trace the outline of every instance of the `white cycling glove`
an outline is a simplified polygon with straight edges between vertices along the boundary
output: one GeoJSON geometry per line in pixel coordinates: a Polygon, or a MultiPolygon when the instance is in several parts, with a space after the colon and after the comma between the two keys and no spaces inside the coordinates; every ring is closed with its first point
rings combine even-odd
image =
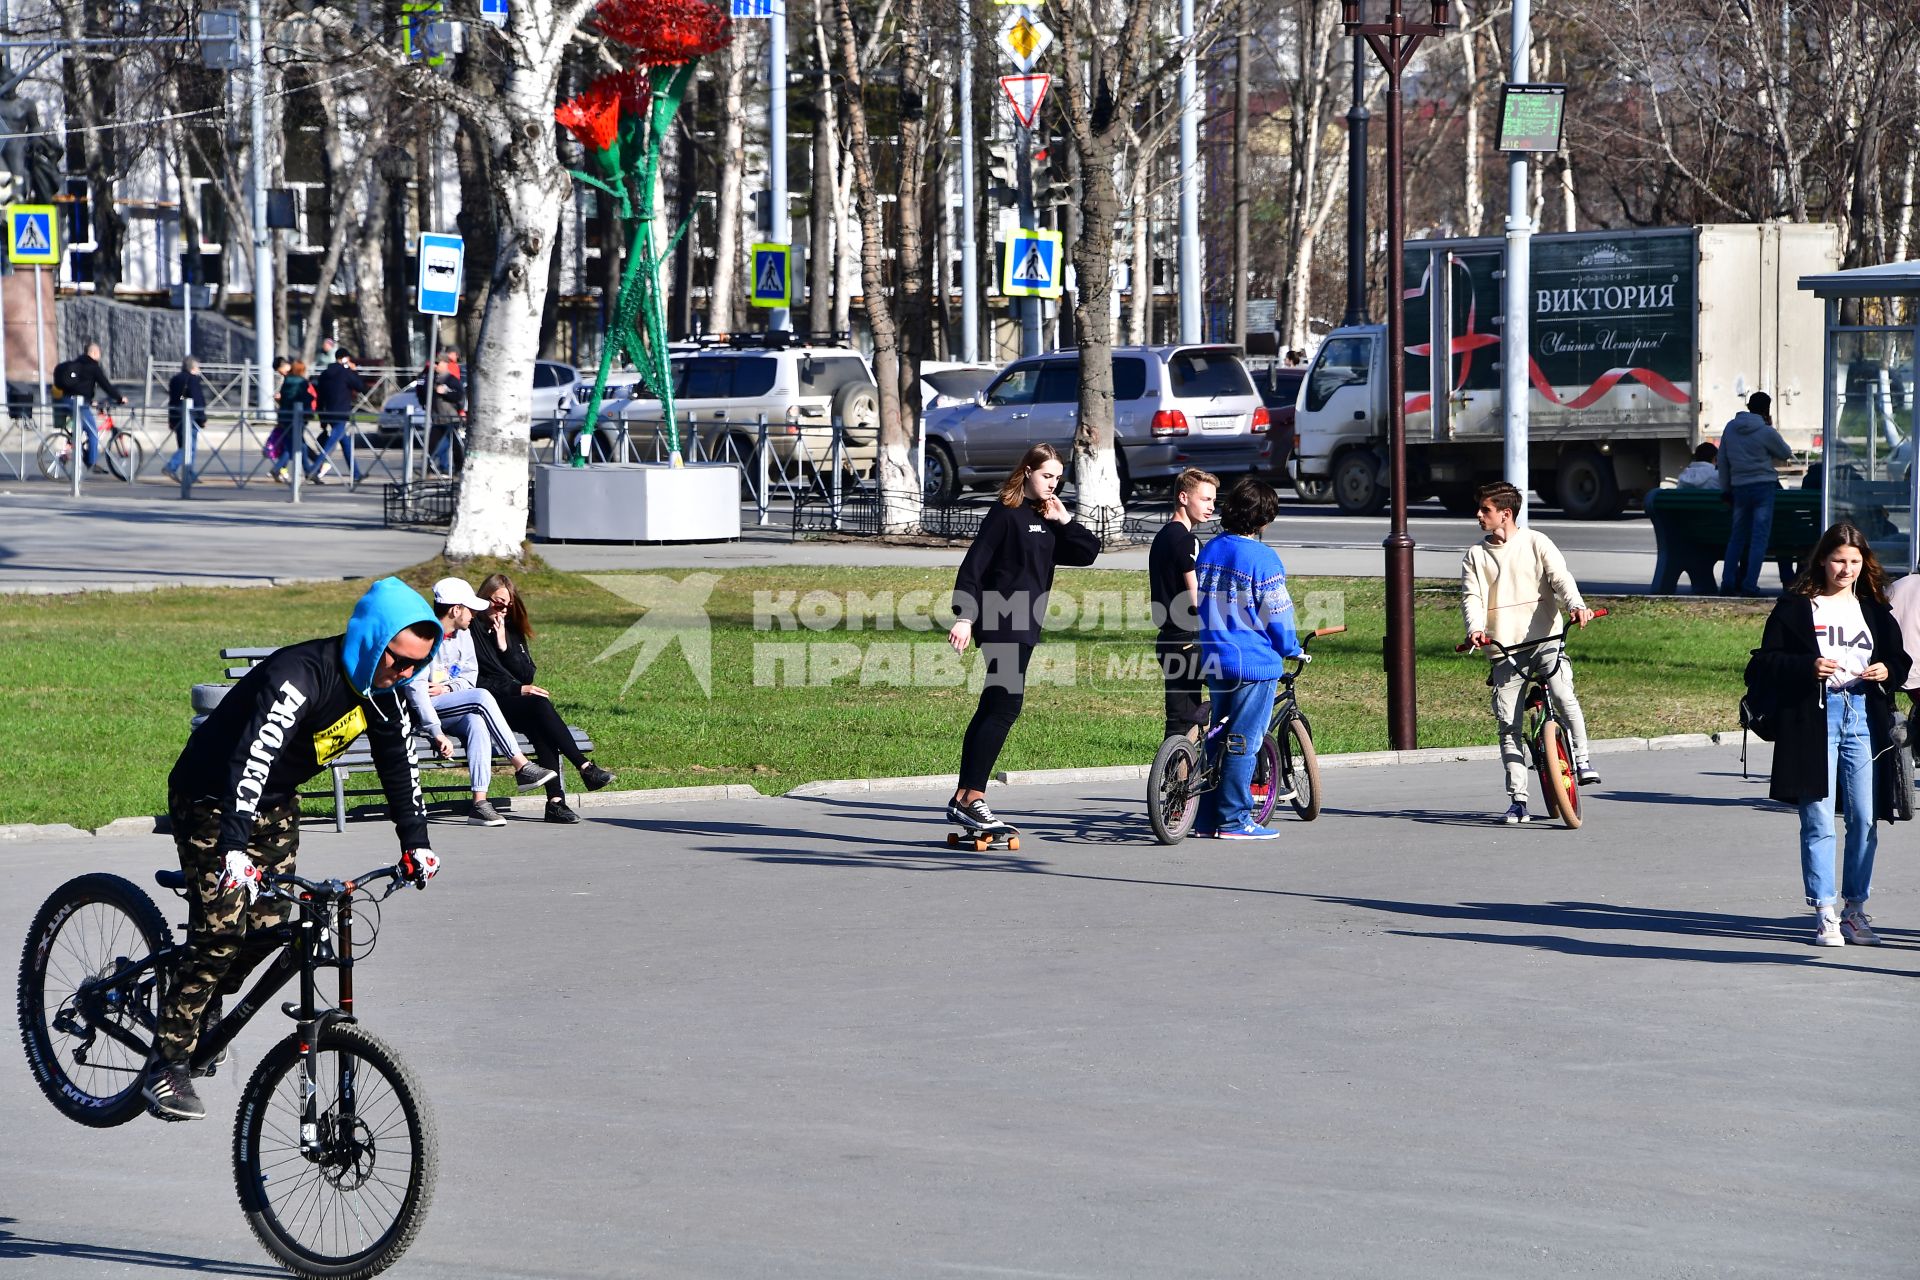
{"type": "Polygon", "coordinates": [[[408,877],[417,888],[424,889],[426,882],[436,875],[440,867],[440,860],[430,849],[404,850],[399,865],[402,873],[408,877]]]}
{"type": "Polygon", "coordinates": [[[264,887],[263,873],[245,851],[231,851],[225,854],[224,866],[218,884],[218,892],[225,894],[237,888],[244,890],[249,904],[255,901],[264,887]]]}

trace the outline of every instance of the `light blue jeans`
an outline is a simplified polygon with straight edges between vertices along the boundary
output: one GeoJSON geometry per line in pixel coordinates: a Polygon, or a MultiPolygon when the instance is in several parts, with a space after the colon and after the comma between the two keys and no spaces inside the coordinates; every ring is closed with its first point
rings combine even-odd
{"type": "Polygon", "coordinates": [[[492,694],[484,689],[476,688],[432,697],[432,705],[445,733],[462,739],[469,764],[471,789],[482,796],[490,788],[492,760],[496,754],[509,758],[518,752],[518,745],[514,734],[492,694]]]}
{"type": "Polygon", "coordinates": [[[1250,786],[1257,759],[1272,713],[1278,680],[1270,679],[1239,682],[1209,682],[1214,725],[1227,721],[1227,728],[1208,743],[1208,750],[1225,750],[1219,785],[1202,796],[1195,829],[1205,832],[1219,832],[1251,823],[1252,796],[1250,786]]]}
{"type": "Polygon", "coordinates": [[[1836,801],[1846,817],[1846,836],[1838,896],[1852,902],[1863,902],[1869,895],[1877,841],[1874,819],[1873,757],[1864,691],[1830,692],[1826,695],[1829,792],[1824,799],[1800,804],[1800,852],[1807,904],[1815,907],[1835,904],[1836,801]]]}

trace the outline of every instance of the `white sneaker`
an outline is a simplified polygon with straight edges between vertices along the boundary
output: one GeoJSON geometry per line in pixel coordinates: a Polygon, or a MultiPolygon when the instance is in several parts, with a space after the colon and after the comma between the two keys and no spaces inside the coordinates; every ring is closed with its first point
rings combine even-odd
{"type": "Polygon", "coordinates": [[[1833,906],[1829,905],[1817,908],[1817,927],[1813,945],[1825,947],[1837,947],[1846,945],[1846,939],[1843,935],[1840,920],[1833,906]]]}
{"type": "Polygon", "coordinates": [[[1873,929],[1861,903],[1846,902],[1839,918],[1838,927],[1847,944],[1875,946],[1881,945],[1882,940],[1873,929]]]}

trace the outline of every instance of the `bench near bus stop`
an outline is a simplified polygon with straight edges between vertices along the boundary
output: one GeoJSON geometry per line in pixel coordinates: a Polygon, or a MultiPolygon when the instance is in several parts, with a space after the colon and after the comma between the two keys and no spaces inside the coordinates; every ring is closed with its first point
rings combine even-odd
{"type": "MultiPolygon", "coordinates": [[[[326,767],[331,777],[332,815],[336,832],[345,830],[348,796],[385,796],[380,786],[351,788],[346,785],[352,774],[374,772],[371,750],[363,733],[326,767]]],[[[463,745],[456,736],[453,756],[443,761],[438,755],[432,738],[423,731],[416,731],[413,750],[425,768],[466,770],[466,754],[463,745]]],[[[220,657],[241,662],[226,668],[225,675],[234,681],[245,675],[255,664],[277,651],[277,647],[227,647],[220,650],[220,657]]],[[[234,685],[203,682],[192,687],[192,725],[197,726],[234,685]]],[[[445,794],[471,795],[469,780],[463,777],[457,784],[422,784],[422,795],[445,794]]],[[[568,729],[577,747],[585,754],[594,751],[592,740],[583,730],[569,724],[568,729]]],[[[515,734],[520,751],[531,758],[535,747],[524,734],[515,734]]],[[[301,799],[323,798],[328,792],[301,792],[301,799]]],[[[507,758],[496,755],[496,767],[501,767],[507,758]]]]}
{"type": "MultiPolygon", "coordinates": [[[[1690,579],[1695,594],[1718,594],[1720,585],[1715,569],[1724,556],[1732,525],[1732,509],[1719,489],[1657,489],[1648,493],[1643,504],[1655,532],[1657,557],[1651,591],[1655,594],[1676,594],[1682,573],[1690,579]]],[[[1779,566],[1783,586],[1791,581],[1820,536],[1821,492],[1817,489],[1786,489],[1777,495],[1766,558],[1779,566]]]]}

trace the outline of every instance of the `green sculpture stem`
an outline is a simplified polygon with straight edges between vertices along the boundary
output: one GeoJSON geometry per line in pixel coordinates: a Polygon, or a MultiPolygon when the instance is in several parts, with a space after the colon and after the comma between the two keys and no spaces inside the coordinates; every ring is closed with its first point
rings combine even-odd
{"type": "Polygon", "coordinates": [[[680,439],[675,408],[666,324],[663,271],[667,257],[686,230],[685,222],[673,233],[663,251],[655,224],[654,207],[662,146],[695,70],[694,60],[676,66],[649,68],[651,102],[647,120],[631,122],[631,132],[643,136],[644,147],[616,147],[597,154],[608,169],[608,182],[574,170],[574,176],[616,198],[621,218],[633,220],[634,231],[582,428],[576,439],[576,465],[584,465],[587,444],[596,426],[613,360],[621,356],[636,368],[651,397],[660,403],[673,466],[680,465],[680,439]],[[616,152],[639,155],[638,173],[616,172],[616,152]]]}

